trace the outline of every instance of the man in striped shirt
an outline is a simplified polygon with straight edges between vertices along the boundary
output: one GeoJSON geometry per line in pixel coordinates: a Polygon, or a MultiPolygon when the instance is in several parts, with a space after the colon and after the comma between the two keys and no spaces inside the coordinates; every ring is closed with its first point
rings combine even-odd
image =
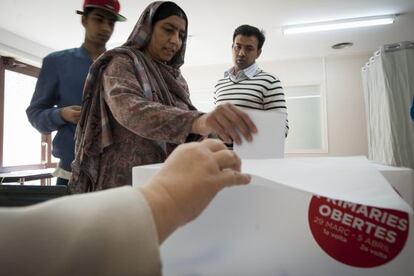
{"type": "MultiPolygon", "coordinates": [[[[287,112],[284,93],[279,79],[271,74],[260,69],[255,60],[260,56],[265,39],[264,33],[257,28],[249,25],[240,25],[234,32],[232,49],[234,66],[224,73],[224,78],[219,80],[215,87],[214,101],[216,105],[226,103],[231,103],[237,106],[244,108],[262,110],[278,110],[282,112],[287,112]]],[[[288,131],[288,122],[286,122],[286,136],[288,131]]]]}

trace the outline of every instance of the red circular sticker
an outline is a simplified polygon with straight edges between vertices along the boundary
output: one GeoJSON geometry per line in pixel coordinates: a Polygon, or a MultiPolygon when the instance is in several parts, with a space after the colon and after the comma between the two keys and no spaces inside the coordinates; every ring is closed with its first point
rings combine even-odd
{"type": "Polygon", "coordinates": [[[340,262],[351,266],[365,268],[380,266],[390,261],[398,255],[403,248],[407,240],[409,229],[408,213],[389,209],[384,209],[316,196],[313,196],[310,203],[308,216],[310,228],[314,238],[320,247],[331,257],[340,262]]]}

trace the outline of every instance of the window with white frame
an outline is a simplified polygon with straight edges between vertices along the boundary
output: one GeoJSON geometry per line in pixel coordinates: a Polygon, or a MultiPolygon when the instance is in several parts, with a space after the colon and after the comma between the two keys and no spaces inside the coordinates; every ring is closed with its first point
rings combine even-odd
{"type": "Polygon", "coordinates": [[[286,103],[288,110],[288,116],[290,129],[289,134],[286,140],[285,152],[290,153],[322,153],[327,152],[326,114],[324,93],[321,93],[321,85],[304,85],[302,86],[293,86],[285,87],[286,103]]]}
{"type": "Polygon", "coordinates": [[[27,118],[25,111],[29,104],[34,91],[39,72],[39,68],[20,62],[8,57],[0,57],[0,157],[0,173],[51,168],[57,165],[51,160],[51,135],[42,135],[37,130],[32,127],[27,118]]]}

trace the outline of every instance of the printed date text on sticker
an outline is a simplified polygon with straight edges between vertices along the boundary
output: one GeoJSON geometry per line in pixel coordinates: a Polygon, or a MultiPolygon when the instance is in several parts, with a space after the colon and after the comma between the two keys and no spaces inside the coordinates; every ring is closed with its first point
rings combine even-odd
{"type": "Polygon", "coordinates": [[[337,200],[317,196],[313,196],[310,203],[308,216],[310,228],[314,238],[320,247],[330,256],[336,260],[345,264],[356,267],[367,268],[379,266],[389,262],[399,254],[407,241],[409,226],[408,214],[400,211],[373,207],[337,200]]]}

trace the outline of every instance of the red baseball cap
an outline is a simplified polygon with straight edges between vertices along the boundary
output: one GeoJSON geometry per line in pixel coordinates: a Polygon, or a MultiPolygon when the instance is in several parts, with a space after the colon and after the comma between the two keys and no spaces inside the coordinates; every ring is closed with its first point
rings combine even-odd
{"type": "Polygon", "coordinates": [[[120,9],[120,5],[119,1],[115,0],[84,0],[83,8],[83,12],[78,10],[75,12],[78,14],[83,14],[85,9],[88,8],[97,8],[109,11],[115,15],[117,19],[117,21],[126,21],[125,17],[119,14],[120,9]]]}

